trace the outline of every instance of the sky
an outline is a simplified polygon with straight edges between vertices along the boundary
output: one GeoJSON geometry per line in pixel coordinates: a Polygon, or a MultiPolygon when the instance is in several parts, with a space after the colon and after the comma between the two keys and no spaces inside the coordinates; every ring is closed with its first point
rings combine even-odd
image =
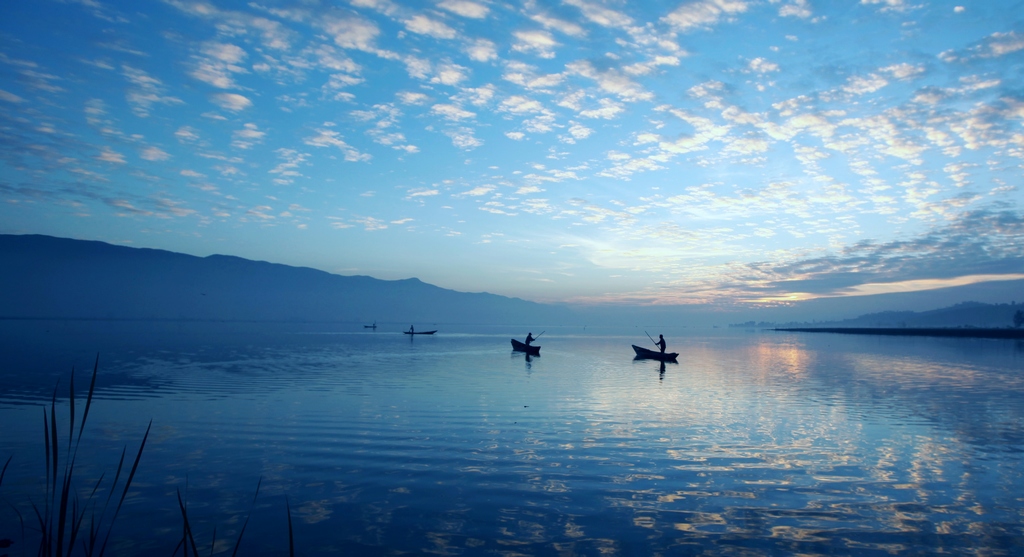
{"type": "Polygon", "coordinates": [[[930,291],[951,286],[1017,285],[1024,276],[1024,165],[1024,3],[1018,1],[844,0],[520,0],[389,0],[191,1],[40,0],[4,3],[0,32],[0,233],[52,235],[204,255],[217,253],[383,279],[417,278],[449,289],[513,296],[541,302],[709,307],[782,307],[823,300],[856,301],[875,294],[930,291]]]}

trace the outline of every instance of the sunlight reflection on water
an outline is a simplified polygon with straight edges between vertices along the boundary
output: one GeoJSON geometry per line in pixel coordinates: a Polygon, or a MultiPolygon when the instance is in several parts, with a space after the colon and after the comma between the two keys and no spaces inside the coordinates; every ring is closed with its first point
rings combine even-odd
{"type": "MultiPolygon", "coordinates": [[[[302,554],[481,553],[527,554],[776,553],[1016,553],[1023,544],[1024,356],[1014,342],[961,339],[905,339],[734,332],[678,333],[670,348],[681,353],[679,365],[631,359],[632,336],[547,333],[540,358],[510,352],[507,334],[454,334],[412,339],[394,333],[298,333],[225,337],[205,334],[135,345],[124,338],[109,344],[91,430],[95,452],[102,455],[134,442],[151,416],[155,425],[131,503],[134,511],[119,530],[129,548],[173,548],[181,531],[173,490],[189,485],[190,514],[198,530],[235,536],[259,477],[264,478],[253,530],[246,533],[248,553],[280,554],[286,546],[282,498],[288,494],[302,554]]],[[[17,455],[3,488],[8,498],[30,492],[37,469],[39,407],[53,391],[47,375],[13,377],[0,388],[0,421],[11,434],[0,440],[0,456],[17,455]]]]}

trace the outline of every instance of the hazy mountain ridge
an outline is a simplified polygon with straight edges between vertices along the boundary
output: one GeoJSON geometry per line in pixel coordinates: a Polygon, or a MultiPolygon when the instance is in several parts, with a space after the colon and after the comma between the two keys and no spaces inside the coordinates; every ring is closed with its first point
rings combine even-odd
{"type": "Polygon", "coordinates": [[[836,321],[792,322],[783,323],[771,322],[751,322],[731,324],[730,327],[878,327],[886,328],[901,327],[919,328],[938,327],[973,327],[996,328],[1012,327],[1015,311],[1024,310],[1024,303],[991,304],[976,302],[962,302],[949,307],[920,312],[908,311],[889,311],[866,314],[854,318],[836,321]]]}
{"type": "Polygon", "coordinates": [[[510,323],[568,319],[568,310],[561,306],[540,304],[486,293],[463,293],[434,286],[415,279],[388,281],[365,276],[337,275],[310,268],[289,266],[222,255],[199,257],[156,249],[126,247],[100,242],[68,239],[37,235],[0,235],[0,317],[15,318],[251,320],[256,321],[408,322],[424,327],[431,323],[510,323]]]}

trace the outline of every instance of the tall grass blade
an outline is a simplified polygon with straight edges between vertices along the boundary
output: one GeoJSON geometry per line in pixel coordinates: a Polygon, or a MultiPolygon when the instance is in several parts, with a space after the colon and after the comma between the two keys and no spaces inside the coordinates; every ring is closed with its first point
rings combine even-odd
{"type": "Polygon", "coordinates": [[[47,511],[47,518],[48,526],[46,534],[47,545],[50,549],[47,553],[52,553],[52,544],[54,523],[52,513],[57,511],[57,471],[59,467],[58,442],[56,418],[55,413],[55,405],[57,388],[55,387],[51,404],[50,413],[50,425],[52,460],[52,477],[50,483],[52,490],[49,495],[50,505],[47,511]]]}
{"type": "Polygon", "coordinates": [[[237,555],[240,544],[254,507],[258,496],[262,481],[262,476],[260,476],[256,490],[251,504],[250,509],[241,529],[232,554],[233,557],[237,555]]]}
{"type": "Polygon", "coordinates": [[[25,536],[25,527],[24,518],[19,510],[10,502],[5,500],[5,502],[12,510],[16,515],[18,517],[22,540],[25,536]]]}
{"type": "Polygon", "coordinates": [[[79,503],[77,495],[76,496],[72,506],[70,529],[67,545],[67,555],[71,555],[76,540],[83,520],[85,515],[85,508],[83,507],[80,514],[78,507],[79,503]]]}
{"type": "Polygon", "coordinates": [[[67,450],[69,456],[71,452],[71,445],[74,437],[75,415],[74,379],[75,375],[74,367],[72,366],[69,389],[69,409],[70,413],[69,420],[69,431],[68,446],[67,450]]]}
{"type": "Polygon", "coordinates": [[[104,555],[107,544],[115,522],[121,508],[139,464],[152,424],[152,419],[150,421],[145,434],[140,446],[117,506],[111,519],[111,522],[99,553],[100,557],[104,555]]]}
{"type": "Polygon", "coordinates": [[[104,509],[104,514],[109,503],[114,493],[114,486],[116,486],[118,482],[120,474],[121,474],[126,454],[126,446],[122,452],[113,482],[111,485],[111,489],[108,493],[108,497],[104,509]]]}
{"type": "Polygon", "coordinates": [[[103,473],[102,473],[90,494],[90,495],[89,499],[92,500],[99,488],[105,476],[105,472],[103,473]]]}
{"type": "Polygon", "coordinates": [[[7,460],[1,471],[0,469],[0,485],[2,485],[3,479],[7,469],[10,463],[13,458],[12,454],[7,460]]]}
{"type": "Polygon", "coordinates": [[[78,442],[80,443],[91,404],[93,398],[98,370],[99,353],[97,355],[92,376],[84,410],[79,430],[78,442]]]}
{"type": "Polygon", "coordinates": [[[46,521],[44,517],[43,513],[41,513],[37,505],[33,502],[31,503],[33,510],[40,525],[40,532],[44,535],[40,545],[39,554],[41,555],[48,553],[43,551],[46,547],[46,535],[45,537],[46,529],[46,521]]]}
{"type": "MultiPolygon", "coordinates": [[[[187,516],[186,507],[181,496],[180,490],[176,490],[178,499],[179,507],[182,514],[184,525],[184,536],[183,543],[188,541],[191,545],[194,557],[198,557],[198,552],[187,516]]],[[[189,544],[185,543],[184,554],[187,557],[189,544]]]]}
{"type": "MultiPolygon", "coordinates": [[[[65,530],[67,523],[67,513],[69,500],[71,493],[71,481],[73,468],[73,464],[65,470],[60,493],[60,503],[57,518],[58,525],[57,528],[57,542],[56,546],[57,552],[57,557],[62,557],[63,553],[63,545],[65,534],[65,530]]],[[[75,503],[77,505],[77,497],[75,503]]]]}
{"type": "Polygon", "coordinates": [[[286,494],[286,507],[288,526],[289,550],[289,556],[294,557],[294,542],[292,522],[290,511],[290,506],[286,494]]]}

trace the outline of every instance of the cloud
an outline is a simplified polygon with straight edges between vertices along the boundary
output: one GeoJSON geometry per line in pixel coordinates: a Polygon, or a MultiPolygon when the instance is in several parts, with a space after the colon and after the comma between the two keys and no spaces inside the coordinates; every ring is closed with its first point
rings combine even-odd
{"type": "Polygon", "coordinates": [[[490,8],[484,4],[467,0],[443,0],[436,5],[441,8],[463,17],[475,19],[485,19],[489,13],[490,8]]]}
{"type": "Polygon", "coordinates": [[[431,107],[431,113],[440,116],[445,119],[451,121],[457,121],[474,118],[477,114],[465,110],[455,105],[449,104],[436,104],[431,107]]]}
{"type": "Polygon", "coordinates": [[[906,63],[900,63],[881,68],[880,71],[887,73],[896,79],[903,80],[908,80],[920,76],[925,72],[925,68],[921,66],[917,66],[906,63]]]}
{"type": "Polygon", "coordinates": [[[684,32],[697,28],[709,27],[726,18],[745,12],[749,4],[743,0],[701,0],[693,2],[687,2],[663,18],[665,22],[677,29],[684,32]]]}
{"type": "Polygon", "coordinates": [[[290,32],[278,22],[266,18],[237,11],[222,10],[205,1],[165,0],[166,3],[188,14],[196,17],[215,21],[218,29],[223,34],[229,36],[253,33],[259,36],[264,47],[274,50],[284,50],[290,47],[290,32]]]}
{"type": "Polygon", "coordinates": [[[849,78],[846,84],[841,88],[845,92],[854,95],[862,95],[876,92],[888,85],[888,81],[876,74],[870,74],[866,76],[853,76],[849,78]]]}
{"type": "Polygon", "coordinates": [[[1012,30],[1008,32],[995,32],[983,40],[959,53],[954,50],[948,50],[938,55],[939,59],[947,63],[962,62],[969,62],[976,59],[988,59],[1001,57],[1024,49],[1024,35],[1012,30]]]}
{"type": "Polygon", "coordinates": [[[170,158],[170,154],[154,146],[144,148],[140,155],[144,160],[155,161],[163,161],[170,158]]]}
{"type": "Polygon", "coordinates": [[[811,18],[813,14],[808,4],[808,0],[792,0],[779,8],[779,15],[783,17],[795,17],[803,19],[807,19],[811,18]]]}
{"type": "Polygon", "coordinates": [[[24,99],[16,95],[4,90],[0,90],[0,101],[8,102],[13,103],[19,103],[24,102],[24,99]]]}
{"type": "Polygon", "coordinates": [[[247,73],[246,69],[238,65],[247,57],[247,53],[240,47],[229,43],[207,42],[200,48],[203,56],[197,57],[196,65],[190,74],[197,79],[218,88],[225,89],[237,87],[231,74],[236,73],[247,73]]]}
{"type": "Polygon", "coordinates": [[[232,146],[241,149],[249,149],[254,145],[261,142],[267,133],[259,130],[257,125],[253,123],[248,123],[240,130],[236,130],[233,134],[232,146]]]}
{"type": "Polygon", "coordinates": [[[475,39],[465,45],[464,50],[470,59],[479,62],[487,62],[498,59],[498,55],[495,43],[486,39],[475,39]]]}
{"type": "Polygon", "coordinates": [[[645,90],[639,85],[615,69],[597,70],[590,61],[576,61],[565,66],[569,73],[589,78],[595,81],[602,90],[617,95],[623,100],[627,102],[645,101],[654,99],[653,94],[645,90]]]}
{"type": "Polygon", "coordinates": [[[375,47],[375,42],[380,33],[379,28],[371,21],[354,16],[346,18],[328,17],[323,20],[322,27],[331,36],[335,44],[341,48],[358,50],[378,54],[382,52],[375,47]]]}
{"type": "Polygon", "coordinates": [[[859,2],[863,5],[881,5],[881,12],[905,12],[920,7],[919,5],[911,5],[906,3],[906,0],[862,0],[859,2]]]}
{"type": "Polygon", "coordinates": [[[468,78],[466,74],[467,68],[450,62],[445,62],[437,66],[435,76],[429,81],[432,83],[454,86],[468,78]]]}
{"type": "Polygon", "coordinates": [[[595,119],[614,119],[620,115],[625,110],[623,105],[610,99],[600,99],[598,102],[600,108],[577,111],[581,117],[595,119]]]}
{"type": "Polygon", "coordinates": [[[395,95],[403,104],[412,105],[421,105],[426,103],[430,98],[425,94],[417,92],[400,92],[395,95]]]}
{"type": "Polygon", "coordinates": [[[461,128],[445,130],[444,133],[449,136],[454,146],[460,149],[467,150],[471,150],[484,145],[483,141],[474,136],[473,130],[465,127],[461,128]]]}
{"type": "Polygon", "coordinates": [[[405,28],[414,33],[430,36],[434,38],[445,39],[454,39],[457,35],[455,30],[444,23],[440,21],[430,18],[422,14],[420,14],[404,21],[405,28]]]}
{"type": "Polygon", "coordinates": [[[495,186],[489,184],[485,185],[477,186],[470,190],[461,193],[460,196],[466,196],[477,197],[481,196],[486,195],[494,191],[496,188],[495,186]]]}
{"type": "Polygon", "coordinates": [[[199,136],[196,129],[188,126],[182,126],[173,134],[177,137],[179,141],[184,142],[194,142],[199,140],[199,136]]]}
{"type": "Polygon", "coordinates": [[[1016,280],[1024,266],[1024,244],[1018,240],[1024,232],[1024,218],[1016,211],[987,209],[965,212],[950,223],[909,239],[894,240],[882,243],[862,241],[844,248],[834,254],[815,258],[797,259],[781,263],[754,263],[747,267],[753,274],[766,280],[764,291],[775,296],[791,292],[805,292],[809,298],[818,297],[853,296],[889,292],[918,291],[995,280],[1016,280]],[[987,230],[986,234],[977,234],[976,230],[987,230]]]}
{"type": "Polygon", "coordinates": [[[280,148],[275,151],[283,161],[267,173],[275,175],[274,183],[280,185],[288,185],[294,183],[295,178],[304,176],[297,169],[305,163],[309,155],[292,149],[280,148]]]}
{"type": "Polygon", "coordinates": [[[503,100],[497,108],[501,111],[517,115],[532,114],[538,114],[554,116],[540,101],[519,95],[513,95],[503,100]]]}
{"type": "Polygon", "coordinates": [[[393,16],[401,11],[401,7],[390,0],[348,0],[352,5],[356,7],[368,8],[389,16],[393,16]]]}
{"type": "Polygon", "coordinates": [[[633,19],[624,14],[587,0],[563,0],[565,4],[571,5],[580,9],[584,16],[590,21],[604,27],[623,28],[633,25],[633,19]]]}
{"type": "Polygon", "coordinates": [[[318,147],[335,147],[342,151],[344,155],[344,160],[351,162],[368,162],[372,157],[357,150],[343,141],[341,134],[329,129],[321,128],[315,130],[316,134],[305,139],[304,143],[311,146],[318,147]]]}
{"type": "Polygon", "coordinates": [[[528,30],[526,31],[517,31],[512,34],[516,40],[512,45],[513,51],[529,54],[533,54],[546,59],[554,58],[555,54],[554,50],[560,45],[548,31],[538,30],[528,30]]]}
{"type": "Polygon", "coordinates": [[[126,99],[132,107],[132,111],[139,117],[148,117],[154,104],[174,105],[183,103],[182,99],[162,94],[165,88],[160,80],[151,76],[144,71],[130,66],[124,65],[121,72],[131,85],[126,94],[126,99]]]}
{"type": "Polygon", "coordinates": [[[492,100],[496,93],[496,88],[490,84],[483,85],[485,86],[474,88],[463,88],[460,92],[454,99],[463,99],[473,105],[478,106],[483,106],[488,104],[492,100]]]}
{"type": "Polygon", "coordinates": [[[327,97],[340,101],[349,101],[354,97],[352,93],[343,91],[345,88],[363,83],[363,79],[359,77],[346,74],[331,74],[322,89],[327,97]]]}
{"type": "Polygon", "coordinates": [[[554,30],[569,36],[578,38],[586,35],[585,29],[576,23],[553,17],[546,13],[536,13],[529,16],[531,20],[541,25],[546,29],[554,30]]]}
{"type": "Polygon", "coordinates": [[[101,161],[118,164],[125,164],[126,160],[122,154],[114,151],[108,147],[103,147],[102,151],[96,158],[101,161]]]}
{"type": "Polygon", "coordinates": [[[576,140],[587,139],[594,131],[592,129],[575,122],[570,122],[570,126],[569,131],[570,135],[576,140]]]}
{"type": "Polygon", "coordinates": [[[778,64],[769,61],[759,57],[750,61],[747,68],[751,71],[762,75],[767,73],[778,72],[779,68],[778,64]]]}
{"type": "Polygon", "coordinates": [[[516,61],[511,61],[506,64],[502,79],[532,90],[548,91],[552,88],[562,83],[565,79],[565,75],[561,74],[550,74],[537,76],[536,72],[537,68],[531,65],[516,61]]]}
{"type": "Polygon", "coordinates": [[[389,103],[374,105],[373,111],[352,111],[352,115],[360,120],[369,121],[376,120],[374,126],[365,132],[377,143],[411,154],[419,152],[419,148],[408,143],[404,134],[396,130],[402,113],[395,105],[389,103]]]}
{"type": "Polygon", "coordinates": [[[253,106],[253,102],[243,95],[232,93],[220,93],[213,96],[211,100],[223,109],[238,112],[253,106]]]}

